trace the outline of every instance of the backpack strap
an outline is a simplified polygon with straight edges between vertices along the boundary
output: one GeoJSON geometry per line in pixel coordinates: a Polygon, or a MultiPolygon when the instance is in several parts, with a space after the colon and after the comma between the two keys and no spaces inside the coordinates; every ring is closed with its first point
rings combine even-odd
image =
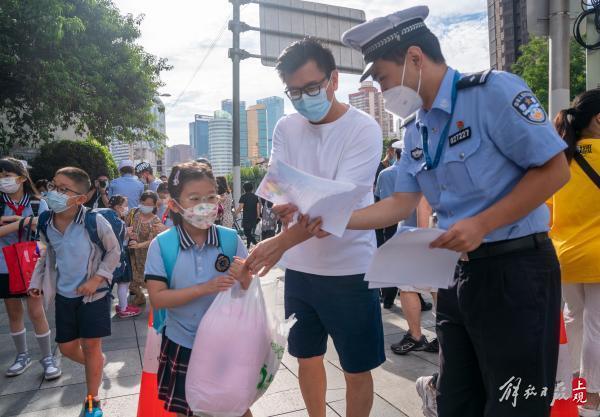
{"type": "Polygon", "coordinates": [[[230,229],[222,226],[216,226],[220,245],[220,249],[222,250],[223,254],[227,256],[232,263],[234,258],[237,254],[238,241],[238,237],[237,233],[234,229],[230,229]]]}
{"type": "MultiPolygon", "coordinates": [[[[169,288],[172,275],[180,249],[179,236],[176,228],[174,227],[158,235],[157,238],[160,249],[161,255],[167,276],[167,285],[169,288]]],[[[166,309],[154,309],[153,314],[152,326],[159,334],[164,327],[167,313],[166,309]]]]}
{"type": "Polygon", "coordinates": [[[580,152],[576,151],[574,155],[574,158],[577,163],[584,172],[597,187],[600,188],[600,176],[583,156],[580,152]]]}
{"type": "Polygon", "coordinates": [[[84,224],[87,231],[92,242],[96,245],[102,250],[103,256],[105,255],[106,251],[102,242],[99,236],[97,226],[97,215],[102,215],[92,210],[87,210],[84,217],[84,224]]]}
{"type": "MultiPolygon", "coordinates": [[[[30,206],[32,210],[34,218],[35,217],[37,217],[39,213],[40,203],[40,201],[38,200],[31,200],[30,202],[30,206]]],[[[0,212],[2,212],[1,210],[0,212]]]]}
{"type": "Polygon", "coordinates": [[[51,210],[46,210],[39,215],[37,229],[38,234],[44,235],[43,236],[46,242],[48,242],[47,228],[51,219],[51,217],[53,213],[51,210]]]}

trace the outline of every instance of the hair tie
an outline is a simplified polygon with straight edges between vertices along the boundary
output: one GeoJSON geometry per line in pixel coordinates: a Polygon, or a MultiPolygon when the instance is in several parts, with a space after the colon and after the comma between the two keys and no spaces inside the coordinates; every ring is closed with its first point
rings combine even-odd
{"type": "Polygon", "coordinates": [[[573,108],[570,108],[566,109],[567,116],[568,115],[575,116],[577,112],[577,109],[573,108]]]}

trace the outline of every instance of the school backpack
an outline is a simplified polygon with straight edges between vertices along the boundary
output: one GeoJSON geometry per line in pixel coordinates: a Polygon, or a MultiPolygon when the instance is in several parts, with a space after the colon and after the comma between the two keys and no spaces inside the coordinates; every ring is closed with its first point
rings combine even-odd
{"type": "MultiPolygon", "coordinates": [[[[85,212],[84,225],[92,242],[101,249],[103,258],[106,250],[99,236],[97,228],[96,216],[100,215],[108,221],[117,239],[121,253],[120,264],[113,273],[113,277],[118,277],[123,275],[126,266],[125,259],[126,254],[123,248],[123,244],[125,237],[126,230],[124,222],[120,219],[118,215],[114,210],[107,208],[88,210],[85,212]]],[[[48,242],[47,229],[53,212],[49,210],[44,212],[39,216],[37,229],[44,237],[48,242]]]]}
{"type": "MultiPolygon", "coordinates": [[[[160,249],[161,255],[167,276],[167,286],[169,286],[172,275],[180,249],[179,235],[175,226],[158,235],[157,238],[160,249]]],[[[238,236],[235,230],[216,225],[221,252],[232,262],[237,253],[238,240],[238,236]]],[[[154,309],[153,314],[153,327],[159,334],[164,327],[166,318],[166,309],[154,309]]]]}

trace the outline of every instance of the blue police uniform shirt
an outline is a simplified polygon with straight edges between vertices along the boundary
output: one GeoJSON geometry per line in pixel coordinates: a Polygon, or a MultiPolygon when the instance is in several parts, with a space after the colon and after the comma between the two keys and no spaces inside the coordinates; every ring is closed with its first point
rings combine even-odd
{"type": "MultiPolygon", "coordinates": [[[[394,193],[396,179],[398,172],[402,168],[400,164],[400,159],[395,164],[381,171],[377,180],[374,195],[380,199],[386,199],[394,193]]],[[[417,227],[416,209],[410,216],[401,223],[402,226],[413,227],[417,227]]]]}
{"type": "Polygon", "coordinates": [[[62,234],[55,226],[52,215],[47,230],[47,234],[49,242],[56,254],[56,264],[58,273],[57,282],[57,293],[68,298],[73,298],[82,297],[82,295],[77,293],[77,288],[83,284],[88,279],[87,274],[92,251],[92,243],[84,224],[85,210],[81,207],[75,217],[62,234]]]}
{"type": "Polygon", "coordinates": [[[139,205],[141,195],[144,191],[144,184],[135,176],[131,174],[127,174],[115,179],[110,184],[109,191],[109,198],[115,195],[121,195],[128,198],[128,205],[129,209],[138,207],[139,205]]]}
{"type": "MultiPolygon", "coordinates": [[[[216,270],[215,265],[218,256],[222,253],[219,247],[219,240],[216,227],[212,226],[209,230],[207,242],[200,248],[182,227],[177,227],[180,243],[180,250],[173,271],[169,286],[170,289],[181,289],[208,282],[212,279],[227,274],[216,270]]],[[[166,336],[174,342],[187,348],[192,348],[197,329],[202,318],[216,297],[217,293],[197,298],[184,305],[168,309],[165,331],[166,336]]],[[[155,237],[149,248],[145,268],[145,275],[147,280],[156,280],[167,281],[167,276],[158,241],[155,237]]],[[[248,255],[246,247],[238,236],[237,256],[245,259],[248,255]]]]}
{"type": "MultiPolygon", "coordinates": [[[[449,67],[430,111],[419,109],[415,121],[408,126],[405,134],[403,150],[395,187],[395,192],[423,192],[433,210],[437,212],[440,228],[447,229],[460,220],[474,216],[488,208],[508,194],[530,169],[543,165],[565,149],[566,145],[556,132],[536,98],[522,79],[511,73],[492,71],[485,84],[459,90],[448,137],[439,138],[450,117],[453,82],[455,71],[449,67]],[[438,167],[427,170],[420,129],[427,128],[430,153],[432,161],[440,139],[445,142],[441,159],[438,167]]],[[[548,230],[549,211],[543,203],[527,215],[514,223],[498,228],[485,237],[486,242],[497,241],[516,238],[548,230]]]]}
{"type": "MultiPolygon", "coordinates": [[[[1,237],[0,238],[0,274],[8,274],[8,269],[2,248],[9,246],[18,242],[18,232],[14,232],[1,237]]],[[[31,196],[25,194],[21,201],[12,203],[16,206],[22,205],[27,207],[23,211],[22,216],[27,217],[33,215],[33,211],[31,208],[31,196]]],[[[45,200],[40,200],[39,203],[38,215],[49,209],[45,200]]],[[[14,211],[6,204],[4,208],[4,212],[0,214],[0,216],[10,216],[15,215],[14,211]]],[[[8,195],[0,193],[0,201],[9,199],[8,195]]]]}

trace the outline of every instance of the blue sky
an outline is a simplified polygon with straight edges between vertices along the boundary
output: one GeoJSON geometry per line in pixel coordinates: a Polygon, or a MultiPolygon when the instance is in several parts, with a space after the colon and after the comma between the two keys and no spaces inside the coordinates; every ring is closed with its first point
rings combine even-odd
{"type": "MultiPolygon", "coordinates": [[[[146,50],[161,57],[168,58],[174,69],[162,75],[162,79],[166,84],[160,91],[172,95],[163,98],[166,108],[166,120],[169,145],[188,143],[188,125],[195,113],[210,114],[220,106],[220,100],[231,97],[231,62],[227,57],[227,51],[231,44],[231,33],[226,29],[211,53],[207,55],[209,47],[231,15],[231,4],[226,0],[113,0],[122,13],[144,14],[145,18],[141,27],[142,35],[140,42],[146,50]]],[[[486,0],[369,0],[324,0],[328,4],[365,9],[367,19],[391,13],[403,8],[421,4],[429,5],[430,15],[427,22],[432,31],[440,37],[444,53],[450,65],[464,72],[482,70],[489,67],[486,0]]],[[[258,60],[248,59],[241,63],[241,98],[251,105],[259,98],[274,95],[284,96],[282,85],[273,68],[262,66],[258,60]]],[[[359,85],[357,75],[341,74],[337,99],[347,102],[349,93],[356,91],[359,85]]],[[[259,35],[255,32],[247,32],[241,36],[241,47],[253,53],[259,53],[259,35]]],[[[247,5],[242,8],[241,20],[258,27],[258,5],[247,5]]],[[[286,98],[286,112],[293,112],[291,105],[286,98]]]]}

